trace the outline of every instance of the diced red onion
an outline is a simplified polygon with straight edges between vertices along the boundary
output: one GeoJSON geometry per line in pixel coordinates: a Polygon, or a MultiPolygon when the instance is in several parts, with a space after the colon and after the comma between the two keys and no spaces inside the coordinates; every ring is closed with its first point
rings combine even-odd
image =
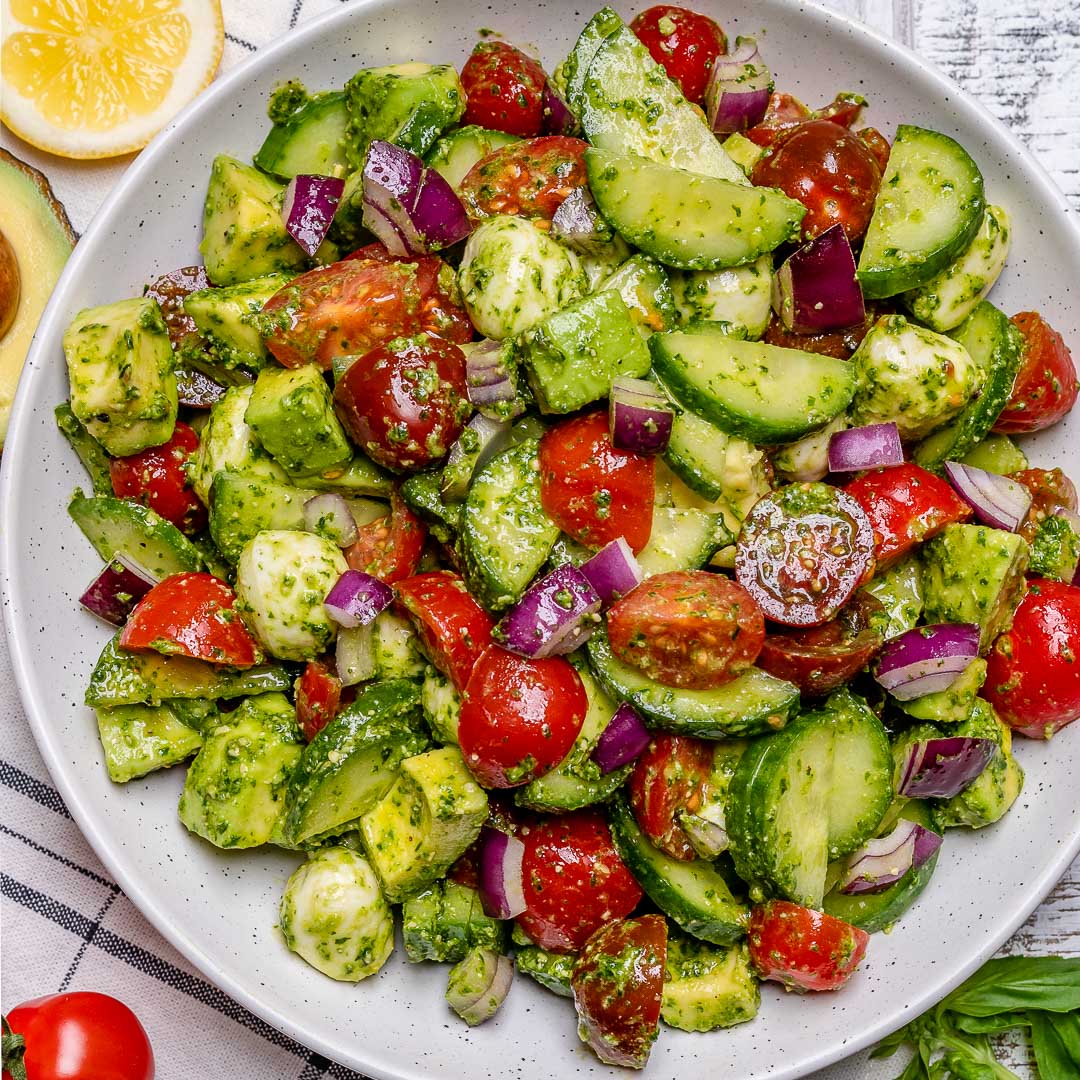
{"type": "Polygon", "coordinates": [[[338,625],[347,628],[354,628],[370,624],[381,611],[388,607],[393,599],[393,590],[389,585],[362,571],[350,569],[343,573],[323,602],[326,611],[338,625]]]}
{"type": "Polygon", "coordinates": [[[337,636],[335,657],[337,673],[343,686],[353,686],[375,677],[378,670],[375,658],[373,623],[360,626],[340,629],[337,636]]]}
{"type": "Polygon", "coordinates": [[[470,402],[480,409],[514,401],[517,391],[508,361],[507,348],[502,342],[487,339],[466,350],[466,391],[470,402]]]}
{"type": "Polygon", "coordinates": [[[833,473],[859,471],[877,467],[900,465],[904,462],[904,454],[897,425],[893,422],[858,427],[836,432],[831,437],[828,450],[828,470],[833,473]]]}
{"type": "Polygon", "coordinates": [[[285,190],[282,212],[286,230],[308,256],[314,256],[325,238],[333,219],[344,188],[344,179],[330,176],[299,174],[290,180],[285,190]]]}
{"type": "Polygon", "coordinates": [[[506,650],[533,659],[569,653],[588,640],[597,625],[602,600],[583,572],[570,563],[557,568],[529,588],[521,599],[501,620],[493,633],[496,641],[506,650]]]}
{"type": "Polygon", "coordinates": [[[888,640],[879,655],[875,677],[877,682],[898,700],[907,701],[928,694],[946,690],[978,655],[980,631],[976,624],[938,624],[915,628],[888,640]]]}
{"type": "Polygon", "coordinates": [[[623,702],[616,710],[608,724],[600,736],[592,756],[602,772],[607,774],[639,757],[649,744],[651,737],[639,713],[629,702],[623,702]]]}
{"type": "Polygon", "coordinates": [[[339,493],[323,492],[305,501],[303,508],[303,522],[306,530],[324,536],[340,547],[347,547],[356,542],[358,535],[357,524],[345,498],[339,493]]]}
{"type": "Polygon", "coordinates": [[[601,599],[602,606],[608,606],[636,587],[643,580],[644,574],[631,549],[623,537],[619,537],[606,545],[579,567],[601,599]]]}
{"type": "Polygon", "coordinates": [[[698,856],[710,861],[715,859],[730,846],[722,804],[713,804],[703,813],[692,813],[688,811],[681,811],[678,816],[679,822],[698,856]]]}
{"type": "Polygon", "coordinates": [[[843,329],[860,324],[865,318],[864,298],[856,276],[855,259],[843,226],[837,223],[800,247],[787,258],[778,271],[773,282],[773,307],[786,329],[795,333],[810,334],[843,329]]]}
{"type": "Polygon", "coordinates": [[[756,40],[752,37],[738,37],[733,53],[717,57],[711,70],[705,96],[706,115],[713,133],[724,134],[746,130],[761,122],[765,114],[773,84],[771,74],[759,55],[756,40]]]}
{"type": "Polygon", "coordinates": [[[551,223],[552,235],[566,245],[585,255],[597,254],[610,245],[612,237],[611,229],[605,223],[588,188],[581,185],[573,189],[556,210],[551,223]]]}
{"type": "Polygon", "coordinates": [[[441,492],[444,498],[453,501],[461,500],[465,497],[472,476],[492,458],[509,444],[512,425],[510,420],[496,420],[478,412],[470,420],[449,451],[441,492]],[[472,470],[459,469],[458,464],[468,456],[473,456],[472,470]]]}
{"type": "Polygon", "coordinates": [[[543,115],[543,128],[544,134],[555,135],[571,135],[577,130],[578,125],[576,117],[562,98],[552,87],[550,82],[546,82],[542,99],[543,115]]]}
{"type": "Polygon", "coordinates": [[[499,954],[490,949],[474,948],[451,970],[449,983],[446,995],[447,1002],[456,1013],[472,1027],[491,1018],[501,1006],[507,995],[513,979],[513,963],[508,956],[499,954]],[[458,979],[454,977],[464,968],[464,975],[458,979]]]}
{"type": "Polygon", "coordinates": [[[618,377],[613,382],[610,394],[609,427],[612,444],[617,448],[644,455],[657,455],[666,450],[671,435],[674,412],[669,402],[654,384],[645,380],[627,377],[618,377]]]}
{"type": "Polygon", "coordinates": [[[92,614],[114,626],[121,627],[134,607],[158,581],[151,573],[123,553],[117,553],[95,578],[80,597],[79,603],[92,614]]]}
{"type": "Polygon", "coordinates": [[[976,467],[949,460],[944,466],[948,478],[960,497],[972,507],[978,520],[985,525],[1012,532],[1017,530],[1026,517],[1031,506],[1032,496],[1030,490],[1024,485],[1003,475],[998,475],[976,467]]]}
{"type": "Polygon", "coordinates": [[[911,870],[920,868],[938,851],[942,842],[941,835],[914,822],[902,818],[887,836],[872,840],[857,851],[850,857],[846,871],[839,885],[840,892],[847,894],[863,894],[880,892],[899,881],[911,870]]]}
{"type": "Polygon", "coordinates": [[[516,837],[486,825],[482,829],[479,853],[479,889],[484,912],[490,917],[504,920],[513,918],[525,911],[527,906],[524,894],[522,863],[525,845],[516,837]]]}
{"type": "Polygon", "coordinates": [[[462,202],[448,181],[436,169],[426,168],[411,217],[425,243],[425,251],[430,252],[442,251],[465,239],[471,231],[471,225],[462,202]]]}
{"type": "Polygon", "coordinates": [[[954,736],[916,741],[907,748],[897,794],[912,798],[951,798],[965,789],[981,774],[997,752],[997,744],[993,739],[954,736]]]}

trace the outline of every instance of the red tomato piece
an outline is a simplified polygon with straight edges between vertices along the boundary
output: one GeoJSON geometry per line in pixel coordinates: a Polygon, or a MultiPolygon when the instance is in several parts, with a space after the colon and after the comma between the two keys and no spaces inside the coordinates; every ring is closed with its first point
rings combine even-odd
{"type": "Polygon", "coordinates": [[[1015,612],[1011,628],[996,639],[989,653],[987,675],[982,694],[1006,722],[1021,734],[1033,738],[1048,739],[1058,730],[1080,717],[1080,588],[1052,580],[1032,579],[1026,595],[1015,612]]]}
{"type": "Polygon", "coordinates": [[[876,311],[868,304],[864,321],[856,326],[842,330],[821,332],[813,334],[798,334],[787,330],[778,316],[773,313],[762,338],[766,343],[786,348],[791,348],[846,360],[850,358],[877,319],[876,311]]]}
{"type": "Polygon", "coordinates": [[[16,1006],[5,1017],[12,1031],[25,1039],[25,1052],[22,1062],[29,1080],[153,1080],[155,1073],[154,1055],[145,1030],[135,1014],[123,1003],[108,995],[90,992],[69,992],[38,998],[16,1006]]]}
{"type": "Polygon", "coordinates": [[[727,53],[727,37],[719,25],[710,17],[678,6],[663,4],[649,8],[635,17],[629,27],[688,100],[702,106],[713,65],[718,56],[727,53]]]}
{"type": "Polygon", "coordinates": [[[461,121],[463,125],[472,124],[524,137],[539,135],[543,128],[543,94],[547,78],[543,68],[537,61],[504,41],[484,41],[476,45],[461,73],[461,81],[467,96],[467,105],[461,121]]]}
{"type": "Polygon", "coordinates": [[[739,584],[720,574],[697,570],[668,572],[651,576],[608,609],[607,628],[612,650],[619,658],[664,685],[706,690],[729,681],[754,664],[765,634],[764,617],[751,595],[739,584]]]}
{"type": "Polygon", "coordinates": [[[1040,468],[1032,468],[1011,474],[1011,478],[1026,486],[1032,495],[1032,503],[1027,515],[1017,531],[1028,543],[1032,542],[1042,521],[1062,510],[1076,511],[1078,506],[1076,487],[1060,469],[1045,470],[1040,468]]]}
{"type": "Polygon", "coordinates": [[[192,317],[185,312],[183,302],[189,294],[209,288],[211,284],[203,266],[186,266],[160,276],[146,287],[145,295],[157,301],[174,349],[178,349],[189,337],[199,337],[199,331],[192,317]]]}
{"type": "Polygon", "coordinates": [[[658,1034],[667,956],[667,926],[663,915],[651,914],[605,925],[590,938],[574,967],[572,983],[575,1005],[586,1041],[602,1061],[608,1064],[638,1068],[645,1067],[658,1034]]]}
{"type": "Polygon", "coordinates": [[[199,446],[199,436],[186,424],[177,420],[171,439],[162,445],[146,449],[132,455],[114,458],[109,461],[110,478],[115,495],[119,498],[132,499],[152,509],[187,535],[196,535],[207,526],[207,509],[189,485],[185,464],[199,446]]]}
{"type": "Polygon", "coordinates": [[[866,127],[857,132],[858,137],[865,143],[877,161],[881,172],[885,172],[891,152],[891,146],[887,139],[876,128],[866,127]]]}
{"type": "Polygon", "coordinates": [[[828,120],[850,130],[859,119],[867,101],[858,94],[839,93],[829,105],[814,111],[813,120],[828,120]]]}
{"type": "Polygon", "coordinates": [[[477,219],[503,214],[521,216],[541,223],[550,222],[559,206],[574,189],[586,183],[584,154],[587,144],[579,139],[558,135],[550,135],[501,147],[477,162],[461,182],[459,193],[470,217],[477,219]]]}
{"type": "Polygon", "coordinates": [[[458,733],[461,751],[471,771],[485,788],[507,788],[520,786],[547,773],[566,757],[579,733],[589,704],[582,681],[574,667],[562,657],[529,660],[492,645],[478,658],[463,694],[458,733]]]}
{"type": "Polygon", "coordinates": [[[209,573],[188,573],[172,575],[152,588],[133,609],[121,633],[119,646],[128,651],[156,651],[166,655],[182,655],[216,664],[245,668],[262,662],[264,657],[256,641],[235,609],[236,595],[227,583],[209,573]]]}
{"type": "Polygon", "coordinates": [[[295,699],[298,724],[308,742],[336,716],[341,707],[342,684],[335,671],[324,660],[312,660],[307,662],[304,671],[295,683],[295,699]]]}
{"type": "Polygon", "coordinates": [[[966,521],[972,514],[971,507],[958,496],[947,482],[913,463],[906,463],[898,466],[869,472],[848,483],[844,489],[864,510],[873,528],[877,565],[882,567],[906,554],[917,545],[937,534],[949,524],[966,521]]]}
{"type": "Polygon", "coordinates": [[[539,452],[541,500],[545,510],[562,530],[579,542],[595,550],[622,536],[636,554],[647,544],[651,533],[655,467],[653,458],[614,448],[609,437],[607,413],[599,411],[562,422],[551,429],[541,438],[539,452]]]}
{"type": "Polygon", "coordinates": [[[491,644],[490,636],[495,622],[472,596],[461,577],[449,571],[439,570],[416,575],[396,583],[397,601],[413,621],[426,655],[437,668],[450,679],[460,692],[464,689],[480,656],[491,644]]]}
{"type": "Polygon", "coordinates": [[[749,129],[744,133],[746,137],[760,146],[769,147],[785,132],[812,118],[814,114],[806,105],[792,95],[782,91],[774,91],[770,95],[765,115],[759,124],[749,129]]]}
{"type": "Polygon", "coordinates": [[[682,810],[693,813],[699,810],[713,764],[714,746],[705,740],[687,736],[657,734],[637,761],[629,779],[629,800],[637,823],[653,844],[674,858],[683,861],[692,861],[697,854],[677,817],[682,810]]]}
{"type": "Polygon", "coordinates": [[[355,442],[376,462],[395,471],[415,471],[446,454],[462,430],[471,409],[467,396],[465,355],[457,345],[430,332],[413,338],[397,339],[375,347],[351,365],[335,386],[334,399],[337,413],[355,442]]]}
{"type": "Polygon", "coordinates": [[[1071,353],[1061,334],[1054,330],[1037,312],[1021,312],[1010,319],[1020,330],[1024,338],[1023,359],[1009,400],[993,428],[994,432],[1008,435],[1033,433],[1051,426],[1063,418],[1076,403],[1080,386],[1071,353]]]}
{"type": "Polygon", "coordinates": [[[454,272],[437,256],[398,258],[389,255],[382,245],[373,244],[334,264],[317,268],[295,279],[268,300],[261,311],[268,317],[264,337],[269,351],[287,368],[313,362],[328,371],[335,356],[362,355],[390,339],[430,331],[458,344],[472,340],[473,329],[464,309],[455,301],[454,272]]]}
{"type": "Polygon", "coordinates": [[[527,908],[516,920],[523,931],[540,947],[562,953],[580,951],[592,934],[606,924],[629,915],[641,900],[642,891],[615,849],[606,820],[598,811],[588,809],[548,818],[521,830],[519,836],[525,847],[523,858],[523,885],[527,908]]]}
{"type": "Polygon", "coordinates": [[[846,982],[862,960],[869,940],[866,932],[826,913],[808,909],[787,901],[773,900],[752,910],[749,924],[748,941],[751,960],[762,979],[780,982],[788,988],[799,992],[836,990],[846,982]]]}
{"type": "Polygon", "coordinates": [[[343,551],[350,568],[363,571],[388,584],[393,584],[415,574],[420,563],[427,534],[426,526],[403,501],[396,490],[391,494],[391,510],[390,514],[358,527],[358,540],[343,551]]]}
{"type": "Polygon", "coordinates": [[[862,237],[868,225],[881,179],[881,169],[876,158],[864,141],[840,125],[829,120],[810,120],[780,135],[766,155],[754,167],[752,178],[754,185],[778,188],[808,208],[802,224],[803,237],[813,238],[839,222],[843,225],[849,240],[853,242],[862,237]]]}

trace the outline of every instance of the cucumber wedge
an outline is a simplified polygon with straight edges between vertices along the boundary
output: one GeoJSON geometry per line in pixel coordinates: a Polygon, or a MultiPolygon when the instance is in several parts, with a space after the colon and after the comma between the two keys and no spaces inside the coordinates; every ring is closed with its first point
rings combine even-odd
{"type": "Polygon", "coordinates": [[[860,256],[857,274],[865,296],[872,299],[892,296],[923,285],[953,262],[971,243],[979,229],[986,208],[981,171],[967,152],[949,136],[912,125],[899,125],[860,256]]]}
{"type": "Polygon", "coordinates": [[[347,165],[343,141],[348,121],[345,92],[335,91],[315,95],[299,109],[281,122],[275,123],[253,160],[257,167],[282,179],[288,180],[299,174],[331,175],[336,167],[347,165]]]}
{"type": "Polygon", "coordinates": [[[680,570],[698,569],[706,565],[716,552],[734,542],[735,538],[726,526],[722,515],[693,508],[678,508],[671,506],[653,506],[652,530],[648,544],[637,555],[638,563],[646,576],[680,570]]]}
{"type": "Polygon", "coordinates": [[[753,667],[728,683],[710,690],[692,690],[667,687],[650,679],[613,655],[605,632],[600,628],[590,640],[587,647],[591,667],[599,683],[612,698],[629,701],[641,712],[650,726],[680,734],[717,739],[758,734],[782,727],[799,706],[799,692],[795,686],[753,667]]]}
{"type": "Polygon", "coordinates": [[[727,432],[759,445],[794,441],[823,426],[847,409],[855,392],[855,371],[849,362],[835,358],[766,344],[735,339],[726,334],[721,324],[702,323],[684,330],[654,335],[649,342],[656,374],[681,405],[727,432]]]}
{"type": "Polygon", "coordinates": [[[571,53],[565,62],[562,73],[565,81],[565,99],[575,114],[579,116],[583,109],[585,80],[597,52],[606,39],[625,27],[622,18],[610,7],[605,6],[593,15],[582,31],[571,53]]]}
{"type": "Polygon", "coordinates": [[[636,154],[590,147],[585,154],[589,185],[601,214],[627,242],[668,266],[683,269],[717,269],[740,265],[754,260],[789,240],[797,239],[805,207],[775,189],[749,187],[733,181],[654,162],[636,154]]]}
{"type": "Polygon", "coordinates": [[[75,416],[71,409],[69,401],[55,407],[54,414],[58,428],[72,446],[90,477],[95,495],[113,496],[108,455],[97,439],[90,435],[83,424],[75,416]]]}

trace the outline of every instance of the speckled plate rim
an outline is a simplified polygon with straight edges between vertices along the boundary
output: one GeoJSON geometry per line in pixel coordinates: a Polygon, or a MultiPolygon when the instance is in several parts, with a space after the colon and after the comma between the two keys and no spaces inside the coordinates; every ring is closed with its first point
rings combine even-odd
{"type": "MultiPolygon", "coordinates": [[[[358,1054],[344,1061],[340,1049],[263,1001],[239,981],[224,973],[181,926],[162,914],[107,832],[97,827],[65,761],[36,690],[32,641],[25,635],[14,577],[17,561],[10,528],[0,532],[0,589],[6,634],[18,690],[39,749],[73,817],[93,849],[125,893],[159,933],[213,983],[254,1014],[306,1046],[353,1068],[363,1069],[388,1080],[419,1080],[423,1072],[389,1070],[365,1063],[358,1054]]],[[[167,126],[137,158],[101,206],[70,259],[39,324],[19,385],[0,471],[0,523],[13,520],[19,502],[20,476],[17,449],[32,414],[30,388],[43,365],[55,361],[43,355],[42,339],[50,336],[65,316],[67,285],[93,255],[87,239],[96,236],[98,224],[108,219],[140,183],[153,162],[168,153],[173,132],[196,123],[199,116],[230,97],[252,71],[275,63],[278,56],[322,35],[327,27],[363,19],[366,8],[381,7],[384,0],[355,0],[348,7],[323,14],[286,33],[218,79],[167,126]]],[[[846,1039],[823,1035],[821,1049],[768,1071],[773,1080],[795,1080],[867,1048],[936,1002],[973,972],[1009,939],[1051,890],[1080,851],[1079,826],[1070,837],[1060,838],[1057,853],[1033,880],[1015,894],[1008,912],[995,921],[980,945],[965,962],[923,984],[902,1011],[846,1039]]],[[[1057,208],[1080,251],[1080,223],[1049,174],[1013,133],[972,96],[910,49],[850,17],[808,0],[790,5],[828,29],[837,28],[858,36],[930,78],[945,96],[956,95],[1023,158],[1041,187],[1040,196],[1057,208]]]]}

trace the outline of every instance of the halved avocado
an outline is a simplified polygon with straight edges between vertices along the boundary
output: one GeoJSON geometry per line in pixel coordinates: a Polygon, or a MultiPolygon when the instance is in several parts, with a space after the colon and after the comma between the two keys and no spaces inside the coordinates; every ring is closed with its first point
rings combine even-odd
{"type": "Polygon", "coordinates": [[[4,208],[0,242],[0,451],[3,447],[16,387],[30,344],[47,301],[76,240],[75,234],[63,206],[56,198],[46,176],[0,147],[0,205],[4,208]]]}

